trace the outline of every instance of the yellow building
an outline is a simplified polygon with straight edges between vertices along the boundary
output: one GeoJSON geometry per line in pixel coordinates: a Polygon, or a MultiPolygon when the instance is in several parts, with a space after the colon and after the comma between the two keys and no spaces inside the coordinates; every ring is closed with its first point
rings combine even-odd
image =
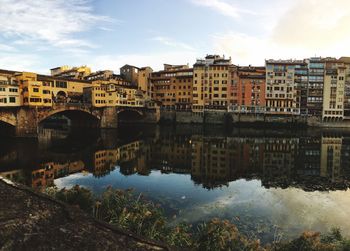
{"type": "Polygon", "coordinates": [[[139,69],[138,76],[138,89],[142,91],[146,96],[151,97],[151,90],[150,81],[153,70],[151,67],[143,67],[139,69]]]}
{"type": "Polygon", "coordinates": [[[51,73],[51,76],[68,79],[75,79],[82,80],[86,77],[91,74],[91,70],[89,67],[85,66],[75,67],[71,67],[66,65],[64,66],[58,67],[50,69],[51,73]]]}
{"type": "Polygon", "coordinates": [[[16,73],[16,77],[20,85],[20,89],[22,90],[23,106],[30,106],[51,107],[52,105],[52,99],[51,86],[46,83],[37,80],[37,74],[28,72],[16,73]]]}
{"type": "Polygon", "coordinates": [[[205,109],[226,109],[228,105],[228,86],[229,76],[231,64],[231,59],[226,59],[223,57],[216,55],[207,55],[204,59],[200,59],[194,64],[193,69],[193,105],[192,110],[195,112],[201,112],[205,109]]]}
{"type": "Polygon", "coordinates": [[[91,87],[91,81],[85,80],[74,79],[74,80],[48,76],[44,75],[37,75],[37,80],[42,82],[45,87],[50,87],[51,95],[53,102],[64,102],[73,103],[82,102],[82,98],[84,90],[84,88],[91,87]]]}
{"type": "Polygon", "coordinates": [[[122,86],[111,80],[107,81],[98,80],[93,82],[91,88],[86,88],[85,93],[86,101],[88,102],[90,101],[94,107],[111,107],[116,106],[139,107],[144,107],[146,100],[142,92],[143,91],[138,90],[136,86],[128,86],[124,85],[122,86]]]}
{"type": "Polygon", "coordinates": [[[17,80],[13,76],[15,72],[3,70],[0,70],[0,107],[12,107],[21,106],[21,100],[20,89],[17,80]]]}
{"type": "Polygon", "coordinates": [[[323,108],[322,117],[324,121],[328,121],[343,120],[344,114],[344,104],[345,86],[346,72],[346,68],[344,63],[338,60],[327,60],[325,64],[326,65],[325,70],[324,82],[323,95],[323,108]]]}
{"type": "Polygon", "coordinates": [[[54,77],[43,75],[39,75],[35,73],[25,72],[15,74],[18,83],[22,92],[23,104],[25,106],[47,107],[51,107],[53,103],[78,103],[83,101],[83,92],[84,88],[91,86],[91,82],[83,80],[70,80],[54,77]]]}

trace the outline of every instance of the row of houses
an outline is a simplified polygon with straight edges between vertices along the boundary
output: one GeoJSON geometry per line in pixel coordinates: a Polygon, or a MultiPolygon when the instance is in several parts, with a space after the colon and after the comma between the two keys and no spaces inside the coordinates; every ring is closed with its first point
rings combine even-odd
{"type": "Polygon", "coordinates": [[[209,110],[227,110],[239,113],[262,113],[280,115],[305,116],[312,116],[321,117],[325,120],[342,120],[350,117],[350,57],[343,57],[338,59],[329,57],[325,58],[316,57],[300,60],[265,60],[265,66],[239,66],[232,63],[231,58],[217,55],[208,55],[203,59],[198,59],[193,66],[164,64],[164,70],[155,71],[150,67],[139,67],[128,65],[121,67],[119,76],[110,70],[92,72],[88,66],[74,67],[64,66],[51,69],[51,76],[47,76],[33,73],[19,72],[0,70],[0,106],[16,106],[20,105],[39,106],[50,106],[55,102],[63,100],[71,102],[87,102],[96,107],[117,106],[143,106],[154,101],[163,109],[176,110],[186,110],[199,113],[209,110]]]}

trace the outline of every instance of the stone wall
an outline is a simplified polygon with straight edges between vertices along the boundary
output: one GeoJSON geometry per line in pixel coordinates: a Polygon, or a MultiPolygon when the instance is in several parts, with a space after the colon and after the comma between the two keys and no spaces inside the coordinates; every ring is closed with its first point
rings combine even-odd
{"type": "Polygon", "coordinates": [[[115,107],[105,107],[107,108],[102,108],[101,111],[100,128],[107,128],[105,129],[117,128],[118,126],[118,115],[117,111],[115,107]]]}
{"type": "Polygon", "coordinates": [[[38,117],[37,110],[35,109],[28,108],[22,107],[17,110],[17,117],[16,136],[19,137],[37,137],[38,133],[38,117]]]}

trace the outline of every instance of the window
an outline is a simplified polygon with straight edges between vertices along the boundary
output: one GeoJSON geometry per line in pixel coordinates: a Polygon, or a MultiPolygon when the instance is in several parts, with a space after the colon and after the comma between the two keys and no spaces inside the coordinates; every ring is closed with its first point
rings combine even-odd
{"type": "Polygon", "coordinates": [[[12,92],[18,92],[18,89],[16,88],[9,88],[9,91],[12,92]]]}
{"type": "Polygon", "coordinates": [[[0,87],[0,92],[5,92],[5,88],[4,87],[0,87]]]}
{"type": "Polygon", "coordinates": [[[33,92],[39,92],[39,88],[33,88],[33,92]]]}
{"type": "Polygon", "coordinates": [[[50,94],[51,93],[50,90],[43,90],[43,94],[50,94]]]}
{"type": "Polygon", "coordinates": [[[67,82],[65,81],[56,81],[56,87],[59,88],[67,88],[67,82]]]}
{"type": "Polygon", "coordinates": [[[9,99],[9,103],[16,103],[16,98],[14,97],[10,97],[9,99]]]}

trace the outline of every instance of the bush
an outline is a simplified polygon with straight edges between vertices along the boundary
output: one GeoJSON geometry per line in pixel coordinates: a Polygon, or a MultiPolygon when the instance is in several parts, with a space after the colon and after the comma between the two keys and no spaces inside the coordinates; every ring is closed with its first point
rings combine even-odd
{"type": "Polygon", "coordinates": [[[102,220],[126,230],[147,238],[164,242],[171,246],[203,251],[209,250],[252,251],[272,250],[277,251],[350,251],[350,240],[345,239],[342,235],[340,229],[335,228],[325,235],[312,231],[305,232],[298,238],[288,242],[269,245],[262,247],[259,240],[251,240],[239,232],[236,226],[227,220],[214,219],[206,223],[201,223],[195,230],[191,225],[183,223],[173,227],[170,226],[168,220],[159,206],[145,199],[141,194],[135,195],[131,189],[127,190],[120,190],[109,188],[104,192],[100,198],[94,198],[91,192],[87,189],[77,186],[72,187],[74,188],[58,190],[57,188],[47,188],[46,193],[55,198],[72,205],[76,205],[86,212],[90,213],[98,219],[102,220]]]}

